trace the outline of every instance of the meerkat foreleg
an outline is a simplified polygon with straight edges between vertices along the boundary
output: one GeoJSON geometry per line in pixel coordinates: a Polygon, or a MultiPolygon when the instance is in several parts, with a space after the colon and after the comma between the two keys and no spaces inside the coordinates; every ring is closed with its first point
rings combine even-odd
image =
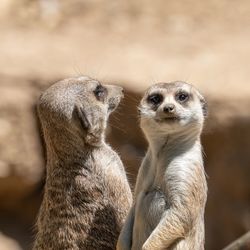
{"type": "Polygon", "coordinates": [[[116,249],[119,250],[130,250],[132,245],[133,226],[134,224],[134,211],[135,207],[133,206],[130,210],[130,211],[127,217],[124,225],[119,236],[117,245],[116,249]]]}
{"type": "Polygon", "coordinates": [[[184,205],[175,205],[166,211],[163,217],[157,226],[148,238],[143,245],[142,250],[162,250],[167,249],[173,244],[182,239],[186,236],[188,229],[192,227],[193,220],[194,216],[192,216],[191,210],[184,205]]]}
{"type": "MultiPolygon", "coordinates": [[[[129,214],[128,214],[124,225],[119,236],[117,246],[117,250],[130,250],[132,246],[133,231],[135,214],[135,203],[130,210],[129,214]]],[[[135,190],[134,192],[135,196],[140,192],[143,180],[145,177],[147,170],[148,166],[149,168],[148,157],[146,156],[139,170],[136,182],[135,190]]]]}

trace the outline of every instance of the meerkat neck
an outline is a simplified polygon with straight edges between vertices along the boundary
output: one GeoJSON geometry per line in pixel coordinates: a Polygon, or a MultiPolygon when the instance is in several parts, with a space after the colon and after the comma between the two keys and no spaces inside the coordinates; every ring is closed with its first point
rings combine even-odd
{"type": "Polygon", "coordinates": [[[65,165],[66,167],[72,165],[72,160],[80,166],[94,150],[93,149],[101,147],[105,144],[104,140],[98,147],[94,146],[88,145],[84,142],[84,138],[82,138],[73,134],[69,131],[56,131],[58,132],[46,134],[45,137],[46,142],[47,162],[48,168],[52,168],[58,165],[65,165]]]}
{"type": "Polygon", "coordinates": [[[188,151],[197,146],[200,148],[200,131],[190,130],[191,131],[186,131],[182,132],[157,135],[152,136],[148,135],[146,136],[148,140],[149,144],[149,150],[151,153],[153,158],[158,158],[162,156],[160,155],[166,155],[169,157],[167,158],[175,157],[184,153],[188,151]]]}

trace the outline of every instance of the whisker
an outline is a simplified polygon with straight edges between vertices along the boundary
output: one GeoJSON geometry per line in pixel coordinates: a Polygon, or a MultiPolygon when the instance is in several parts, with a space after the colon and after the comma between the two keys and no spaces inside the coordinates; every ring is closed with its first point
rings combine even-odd
{"type": "Polygon", "coordinates": [[[127,94],[129,93],[125,94],[125,98],[126,98],[134,102],[135,103],[139,103],[140,99],[139,97],[138,99],[133,96],[132,94],[127,94]]]}
{"type": "Polygon", "coordinates": [[[111,123],[108,124],[111,126],[111,127],[116,129],[120,131],[125,134],[127,134],[125,130],[111,123]]]}
{"type": "Polygon", "coordinates": [[[121,120],[118,118],[113,116],[113,121],[119,122],[120,124],[121,120]]]}

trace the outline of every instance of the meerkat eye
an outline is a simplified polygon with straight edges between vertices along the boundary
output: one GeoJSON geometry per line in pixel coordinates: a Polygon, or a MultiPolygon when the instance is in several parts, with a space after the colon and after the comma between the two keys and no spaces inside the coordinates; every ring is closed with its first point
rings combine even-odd
{"type": "Polygon", "coordinates": [[[176,99],[180,102],[186,102],[189,98],[189,94],[185,92],[181,92],[176,95],[176,99]]]}
{"type": "Polygon", "coordinates": [[[101,85],[97,85],[96,89],[92,92],[94,92],[94,94],[98,100],[103,100],[106,94],[106,88],[105,88],[101,85]]]}
{"type": "Polygon", "coordinates": [[[149,95],[147,99],[148,102],[153,104],[156,105],[160,104],[163,100],[163,96],[160,94],[151,94],[153,95],[149,95]]]}

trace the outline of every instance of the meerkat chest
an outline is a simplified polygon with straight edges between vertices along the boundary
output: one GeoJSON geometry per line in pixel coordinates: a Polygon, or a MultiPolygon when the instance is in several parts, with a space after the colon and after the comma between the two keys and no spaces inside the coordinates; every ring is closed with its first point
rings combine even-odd
{"type": "Polygon", "coordinates": [[[137,214],[140,220],[152,229],[156,227],[156,226],[160,221],[164,212],[167,209],[168,205],[167,199],[165,195],[160,188],[156,187],[153,188],[145,192],[140,194],[139,201],[137,205],[137,209],[138,213],[137,214]]]}
{"type": "Polygon", "coordinates": [[[169,194],[172,187],[172,181],[177,182],[182,183],[182,178],[185,178],[185,172],[183,169],[183,159],[176,158],[170,162],[165,156],[157,159],[157,161],[151,161],[143,179],[141,189],[137,196],[136,203],[136,212],[139,219],[142,223],[146,223],[149,228],[153,229],[160,221],[164,213],[169,207],[169,194]]]}
{"type": "Polygon", "coordinates": [[[150,230],[154,229],[160,221],[162,217],[164,212],[168,207],[168,201],[164,186],[163,176],[161,176],[157,169],[157,165],[151,165],[147,173],[144,177],[144,181],[143,181],[141,189],[137,196],[136,203],[136,215],[139,223],[138,224],[139,228],[140,226],[150,228],[150,230]],[[143,226],[142,224],[147,224],[143,226]]]}
{"type": "Polygon", "coordinates": [[[108,175],[106,174],[112,175],[116,175],[123,174],[124,170],[123,165],[117,153],[111,149],[109,145],[106,145],[100,149],[93,154],[93,159],[98,169],[104,173],[104,175],[108,175]]]}

